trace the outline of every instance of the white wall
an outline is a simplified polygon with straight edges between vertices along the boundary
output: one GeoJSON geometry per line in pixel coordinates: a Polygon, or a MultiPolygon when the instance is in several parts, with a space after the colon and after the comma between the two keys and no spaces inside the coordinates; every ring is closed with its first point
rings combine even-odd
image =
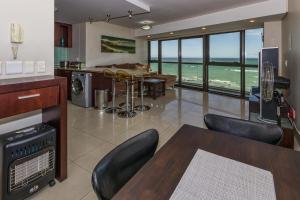
{"type": "Polygon", "coordinates": [[[264,25],[264,47],[279,47],[279,75],[284,75],[284,69],[282,63],[282,25],[282,21],[272,21],[270,22],[265,22],[264,25]]]}
{"type": "Polygon", "coordinates": [[[1,8],[0,15],[0,61],[2,61],[2,72],[4,72],[3,62],[8,61],[13,59],[10,40],[10,23],[16,23],[21,24],[24,30],[24,43],[19,46],[18,60],[27,61],[46,61],[46,73],[40,74],[34,73],[36,74],[0,75],[0,79],[15,78],[17,77],[34,76],[49,74],[53,74],[54,56],[54,0],[28,0],[24,1],[16,0],[0,0],[0,7],[1,8]]]}
{"type": "Polygon", "coordinates": [[[103,22],[96,22],[91,24],[86,22],[86,66],[91,67],[99,65],[104,65],[126,63],[136,63],[138,62],[143,63],[147,63],[147,41],[143,39],[139,39],[134,36],[134,30],[129,28],[124,27],[103,22]],[[136,40],[136,54],[118,53],[101,53],[101,44],[100,40],[102,35],[104,35],[136,40]]]}
{"type": "Polygon", "coordinates": [[[300,126],[300,86],[299,82],[300,78],[300,0],[289,0],[289,12],[287,16],[283,21],[283,49],[284,61],[287,60],[287,75],[291,80],[291,87],[289,91],[290,95],[288,99],[290,104],[296,109],[296,123],[299,130],[300,126]]]}
{"type": "MultiPolygon", "coordinates": [[[[24,43],[20,45],[18,60],[27,61],[46,61],[46,73],[42,73],[10,75],[1,74],[0,79],[4,79],[45,75],[53,75],[54,55],[54,0],[28,0],[24,1],[16,0],[0,0],[0,61],[5,62],[13,59],[10,40],[10,23],[16,23],[21,24],[24,30],[24,43]]],[[[3,119],[0,120],[0,134],[18,129],[38,123],[42,122],[40,111],[29,113],[24,115],[3,119]]],[[[4,73],[4,64],[2,64],[2,73],[4,73]]]]}

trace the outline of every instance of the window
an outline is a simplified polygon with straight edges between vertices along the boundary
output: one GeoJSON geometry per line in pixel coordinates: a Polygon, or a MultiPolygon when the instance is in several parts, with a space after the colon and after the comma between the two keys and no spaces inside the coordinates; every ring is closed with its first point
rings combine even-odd
{"type": "Polygon", "coordinates": [[[240,80],[241,68],[239,67],[219,66],[210,65],[209,68],[209,75],[208,79],[209,83],[209,87],[214,88],[227,90],[240,91],[241,87],[241,78],[240,80]]]}
{"type": "Polygon", "coordinates": [[[209,89],[227,90],[237,92],[241,92],[241,74],[240,51],[240,32],[232,32],[234,33],[217,34],[209,36],[209,44],[210,50],[209,48],[210,56],[209,61],[210,61],[208,69],[208,81],[209,89]]]}
{"type": "Polygon", "coordinates": [[[233,33],[217,34],[209,36],[210,54],[210,61],[213,62],[228,62],[233,63],[235,62],[240,63],[240,32],[235,32],[233,33]]]}
{"type": "Polygon", "coordinates": [[[264,29],[260,28],[258,29],[254,29],[246,30],[245,33],[245,90],[246,92],[250,92],[252,86],[258,86],[259,84],[259,72],[258,68],[259,60],[259,52],[263,47],[263,30],[264,29]]]}
{"type": "Polygon", "coordinates": [[[162,74],[176,75],[178,80],[178,40],[165,40],[167,41],[162,41],[161,45],[162,59],[162,74]]]}
{"type": "Polygon", "coordinates": [[[228,33],[222,33],[193,37],[167,40],[153,41],[149,42],[150,46],[150,64],[153,71],[159,71],[163,74],[177,75],[177,85],[182,86],[189,86],[202,88],[206,91],[216,91],[224,93],[237,94],[244,96],[248,94],[252,86],[258,86],[259,81],[258,58],[258,53],[263,46],[263,28],[257,28],[228,33]],[[209,54],[204,57],[205,52],[209,54]]]}
{"type": "Polygon", "coordinates": [[[150,41],[150,65],[151,71],[158,71],[158,41],[150,41]]]}
{"type": "Polygon", "coordinates": [[[201,38],[190,38],[188,39],[182,39],[181,42],[182,70],[182,83],[185,84],[193,84],[202,85],[203,83],[203,39],[201,38]]]}

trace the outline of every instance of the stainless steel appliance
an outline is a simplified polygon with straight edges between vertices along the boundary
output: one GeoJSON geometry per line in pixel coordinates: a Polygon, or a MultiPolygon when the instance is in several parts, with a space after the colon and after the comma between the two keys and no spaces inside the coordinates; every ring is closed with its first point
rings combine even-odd
{"type": "Polygon", "coordinates": [[[92,105],[92,87],[91,89],[92,83],[92,78],[91,80],[92,75],[91,73],[77,72],[73,72],[72,75],[72,103],[79,106],[84,107],[91,107],[92,105]]]}

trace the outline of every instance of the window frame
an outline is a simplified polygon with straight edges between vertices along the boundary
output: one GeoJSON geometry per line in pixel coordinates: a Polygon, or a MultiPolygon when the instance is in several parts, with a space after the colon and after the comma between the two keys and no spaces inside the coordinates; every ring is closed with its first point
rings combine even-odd
{"type": "Polygon", "coordinates": [[[264,33],[264,26],[258,26],[247,29],[231,31],[227,32],[221,32],[201,35],[197,35],[185,37],[162,39],[158,39],[158,61],[151,60],[151,49],[150,45],[152,40],[148,40],[148,64],[154,63],[158,63],[158,71],[161,75],[162,69],[162,64],[165,63],[178,64],[178,80],[175,84],[180,87],[185,87],[195,89],[202,91],[211,92],[231,96],[245,98],[250,94],[246,90],[246,82],[245,72],[246,68],[258,68],[258,65],[248,64],[245,63],[245,48],[246,30],[263,29],[263,35],[264,33]],[[240,53],[240,62],[222,62],[210,61],[210,42],[209,37],[212,35],[224,34],[229,33],[236,33],[239,32],[240,36],[240,45],[239,49],[240,53]],[[209,80],[209,65],[217,66],[230,67],[236,67],[241,69],[240,78],[240,90],[235,90],[218,87],[209,86],[208,82],[209,80]],[[194,38],[202,38],[203,42],[203,63],[182,62],[182,40],[187,39],[192,39],[194,38]],[[182,81],[182,64],[188,64],[203,65],[203,83],[201,84],[188,83],[182,81]],[[162,42],[169,40],[178,40],[178,62],[170,62],[162,61],[162,42]]]}

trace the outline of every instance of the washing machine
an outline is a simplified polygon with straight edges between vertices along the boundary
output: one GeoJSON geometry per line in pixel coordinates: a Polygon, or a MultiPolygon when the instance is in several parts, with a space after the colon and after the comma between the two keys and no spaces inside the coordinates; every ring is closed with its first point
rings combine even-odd
{"type": "Polygon", "coordinates": [[[73,72],[72,75],[72,103],[79,106],[87,108],[92,106],[92,75],[91,73],[77,72],[73,72]]]}

